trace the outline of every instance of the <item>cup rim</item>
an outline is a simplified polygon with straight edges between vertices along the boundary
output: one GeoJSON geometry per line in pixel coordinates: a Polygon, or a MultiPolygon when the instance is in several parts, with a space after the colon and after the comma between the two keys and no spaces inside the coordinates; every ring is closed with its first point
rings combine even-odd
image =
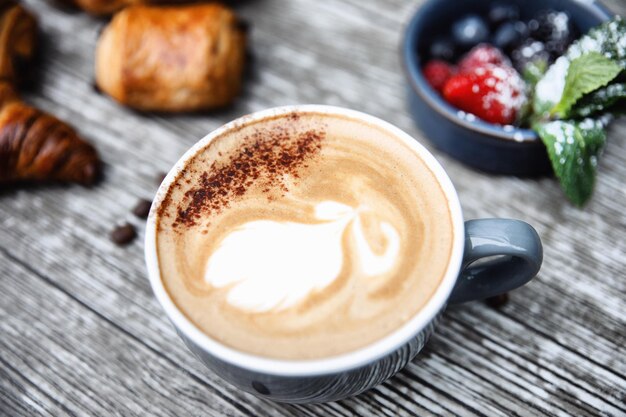
{"type": "Polygon", "coordinates": [[[145,241],[145,257],[149,278],[153,292],[168,317],[177,329],[195,344],[211,355],[224,362],[255,372],[281,376],[312,376],[342,372],[367,365],[391,353],[411,339],[427,326],[444,307],[457,279],[460,270],[464,245],[464,225],[460,203],[454,186],[443,168],[431,153],[411,136],[395,126],[376,117],[357,111],[334,106],[310,105],[292,105],[272,108],[243,116],[216,129],[197,142],[178,160],[162,182],[154,198],[146,226],[145,241]],[[261,120],[274,118],[295,112],[347,117],[373,125],[390,133],[414,150],[436,177],[446,197],[453,225],[453,243],[450,258],[442,280],[432,296],[418,313],[400,327],[377,341],[356,350],[326,358],[299,360],[269,358],[240,351],[222,344],[201,331],[177,307],[166,290],[161,277],[157,253],[156,238],[157,212],[172,183],[189,160],[214,139],[228,132],[261,120]]]}

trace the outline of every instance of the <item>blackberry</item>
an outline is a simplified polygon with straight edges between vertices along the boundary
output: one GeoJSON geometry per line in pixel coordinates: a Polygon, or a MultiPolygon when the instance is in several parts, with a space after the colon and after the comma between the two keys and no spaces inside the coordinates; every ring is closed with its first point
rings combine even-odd
{"type": "Polygon", "coordinates": [[[542,42],[532,38],[527,38],[516,48],[511,53],[511,57],[514,67],[519,73],[523,74],[529,63],[536,62],[540,60],[544,61],[547,64],[551,63],[550,54],[548,50],[547,52],[546,45],[542,42]]]}
{"type": "Polygon", "coordinates": [[[565,52],[569,45],[578,37],[578,33],[576,29],[573,25],[571,19],[567,13],[553,10],[550,10],[541,12],[534,18],[529,21],[528,25],[530,36],[535,39],[544,43],[546,51],[550,54],[551,60],[554,60],[565,52]]]}

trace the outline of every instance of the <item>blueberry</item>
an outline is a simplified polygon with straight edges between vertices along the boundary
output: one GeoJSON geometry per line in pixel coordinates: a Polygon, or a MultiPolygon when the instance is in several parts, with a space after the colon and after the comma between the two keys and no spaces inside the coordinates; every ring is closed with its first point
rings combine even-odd
{"type": "Polygon", "coordinates": [[[469,15],[454,23],[452,27],[452,34],[455,42],[462,48],[469,48],[486,41],[489,36],[489,30],[485,21],[479,15],[469,15]]]}
{"type": "Polygon", "coordinates": [[[429,51],[431,59],[441,59],[445,61],[453,61],[456,55],[455,45],[449,38],[445,37],[439,37],[434,40],[430,45],[429,51]]]}
{"type": "Polygon", "coordinates": [[[502,50],[509,51],[519,45],[528,35],[528,30],[526,24],[520,21],[513,22],[507,22],[502,24],[496,31],[493,37],[493,42],[495,46],[502,50]]]}
{"type": "Polygon", "coordinates": [[[488,19],[490,24],[493,29],[497,27],[505,22],[512,21],[519,19],[519,10],[517,6],[511,4],[503,3],[498,2],[493,4],[490,8],[488,14],[488,19]]]}
{"type": "Polygon", "coordinates": [[[529,63],[541,60],[547,64],[551,63],[550,54],[547,50],[544,42],[531,38],[527,38],[516,48],[511,52],[511,58],[514,66],[517,71],[523,74],[525,69],[529,63]]]}

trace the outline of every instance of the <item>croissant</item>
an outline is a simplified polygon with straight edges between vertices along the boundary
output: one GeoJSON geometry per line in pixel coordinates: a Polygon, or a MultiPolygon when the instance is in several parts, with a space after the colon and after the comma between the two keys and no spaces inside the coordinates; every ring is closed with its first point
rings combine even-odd
{"type": "Polygon", "coordinates": [[[21,102],[9,84],[0,82],[0,183],[47,181],[74,182],[85,185],[92,185],[100,175],[101,164],[96,151],[92,146],[80,138],[71,127],[54,117],[21,102]]]}
{"type": "Polygon", "coordinates": [[[92,184],[100,176],[101,164],[96,151],[91,145],[81,139],[73,129],[63,122],[20,101],[14,87],[18,82],[23,66],[34,57],[36,43],[37,23],[34,17],[13,0],[0,0],[0,184],[25,181],[52,181],[75,182],[87,185],[92,184]]]}
{"type": "Polygon", "coordinates": [[[64,0],[65,3],[70,3],[78,7],[91,14],[96,15],[108,15],[113,13],[118,10],[119,10],[134,2],[131,0],[64,0]]]}
{"type": "Polygon", "coordinates": [[[3,81],[15,84],[18,80],[18,74],[20,74],[22,67],[32,59],[35,51],[37,31],[37,23],[34,17],[27,11],[14,1],[8,0],[0,0],[0,81],[3,81]]]}
{"type": "Polygon", "coordinates": [[[218,3],[170,7],[144,6],[131,6],[116,14],[99,39],[96,52],[95,73],[97,87],[122,104],[141,110],[171,111],[192,111],[222,107],[230,103],[238,93],[241,86],[245,56],[246,36],[245,29],[230,9],[218,3]]]}
{"type": "Polygon", "coordinates": [[[188,0],[66,0],[87,12],[94,15],[109,15],[123,8],[131,5],[144,4],[175,3],[191,2],[188,0]]]}

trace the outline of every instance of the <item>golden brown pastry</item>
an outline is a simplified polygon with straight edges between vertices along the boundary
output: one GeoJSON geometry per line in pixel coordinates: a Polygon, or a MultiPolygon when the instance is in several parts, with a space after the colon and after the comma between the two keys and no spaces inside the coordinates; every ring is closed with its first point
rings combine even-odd
{"type": "Polygon", "coordinates": [[[4,107],[8,103],[19,100],[19,98],[13,87],[10,83],[4,81],[0,81],[0,109],[4,107]]]}
{"type": "Polygon", "coordinates": [[[92,185],[99,177],[101,166],[96,150],[89,144],[80,138],[71,127],[54,117],[21,102],[8,83],[0,83],[0,184],[16,182],[73,182],[85,185],[92,185]]]}
{"type": "Polygon", "coordinates": [[[36,45],[37,23],[34,17],[27,11],[14,1],[8,0],[0,0],[0,81],[4,81],[15,84],[17,80],[21,67],[33,58],[36,45]]]}
{"type": "Polygon", "coordinates": [[[131,6],[117,14],[103,32],[97,45],[95,66],[96,82],[99,88],[122,104],[141,110],[150,110],[175,112],[217,108],[229,104],[240,91],[245,57],[246,34],[234,13],[227,7],[217,4],[204,4],[172,7],[144,6],[131,6]]]}
{"type": "Polygon", "coordinates": [[[66,3],[71,3],[89,13],[95,15],[108,15],[133,3],[137,3],[137,1],[129,0],[62,0],[66,3]]]}
{"type": "Polygon", "coordinates": [[[52,181],[75,182],[87,185],[93,183],[99,175],[101,166],[97,153],[93,147],[78,137],[75,131],[65,123],[20,101],[15,89],[19,76],[23,71],[23,67],[32,59],[35,52],[37,25],[35,18],[13,0],[0,0],[0,184],[27,181],[52,181]]]}
{"type": "Polygon", "coordinates": [[[143,4],[176,3],[181,3],[190,2],[190,0],[66,0],[64,1],[72,3],[87,12],[94,15],[109,15],[127,6],[143,4]]]}

